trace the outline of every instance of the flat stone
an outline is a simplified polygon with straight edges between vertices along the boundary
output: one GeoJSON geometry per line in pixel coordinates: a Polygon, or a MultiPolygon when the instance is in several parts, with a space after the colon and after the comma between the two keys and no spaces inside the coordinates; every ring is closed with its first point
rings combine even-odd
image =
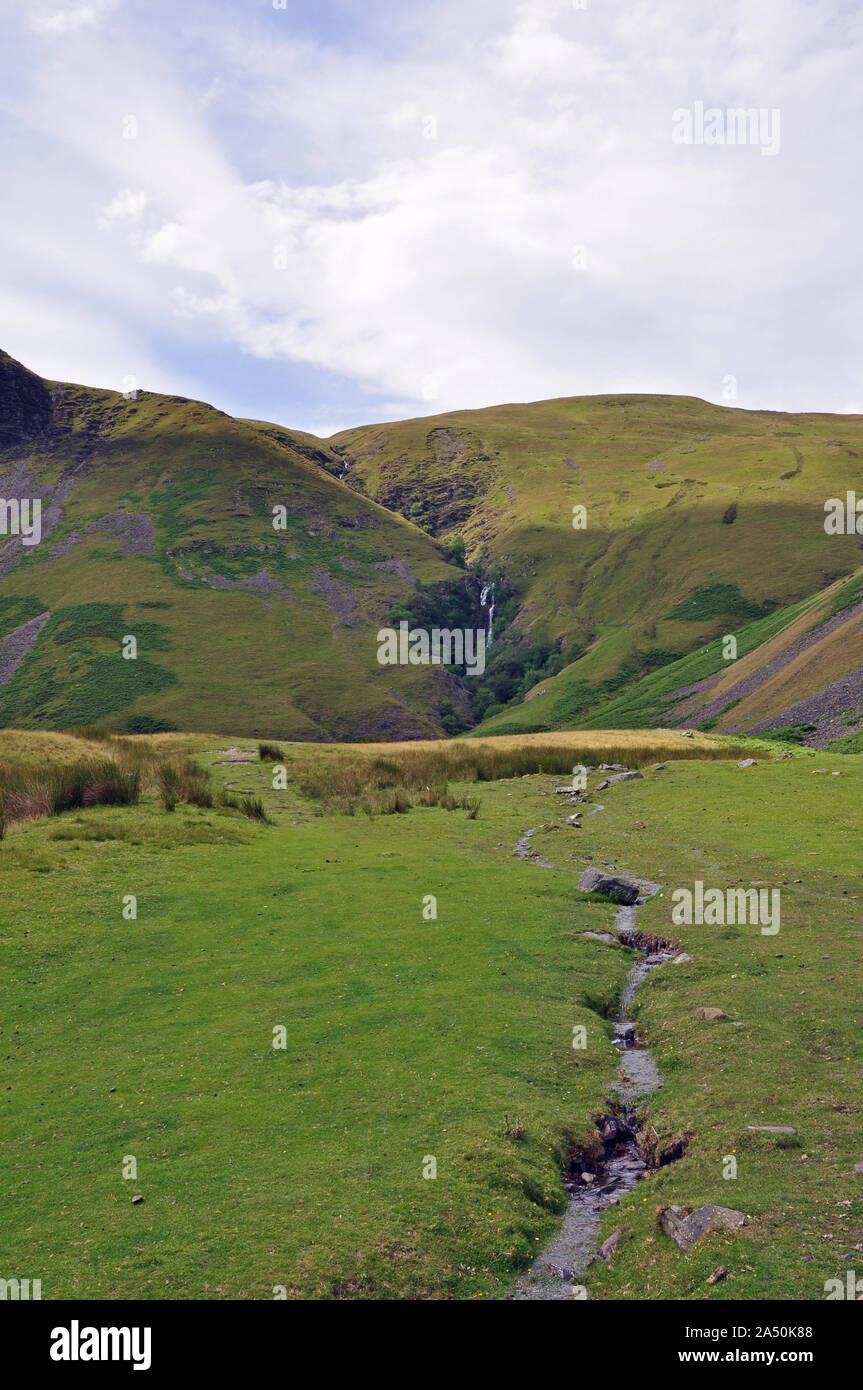
{"type": "Polygon", "coordinates": [[[598,1253],[599,1257],[606,1261],[608,1261],[618,1248],[622,1235],[622,1228],[616,1228],[609,1235],[599,1248],[598,1253]]]}
{"type": "Polygon", "coordinates": [[[639,896],[639,890],[637,886],[625,880],[592,867],[583,872],[578,881],[578,888],[585,892],[596,891],[619,905],[635,905],[639,896]]]}
{"type": "Polygon", "coordinates": [[[797,1133],[796,1129],[790,1126],[776,1125],[748,1125],[746,1130],[753,1131],[794,1135],[797,1133]]]}
{"type": "Polygon", "coordinates": [[[688,1214],[681,1207],[673,1205],[660,1212],[659,1221],[662,1230],[671,1237],[682,1251],[687,1252],[696,1241],[709,1232],[720,1228],[738,1230],[746,1223],[747,1218],[743,1212],[709,1203],[688,1214]]]}
{"type": "Polygon", "coordinates": [[[693,959],[688,953],[682,952],[673,959],[671,963],[677,965],[689,962],[693,959]]]}
{"type": "Polygon", "coordinates": [[[643,779],[643,773],[636,771],[627,771],[613,775],[607,779],[607,785],[643,779]]]}
{"type": "Polygon", "coordinates": [[[863,1174],[863,1160],[854,1165],[853,1171],[856,1173],[863,1174]]]}
{"type": "Polygon", "coordinates": [[[756,765],[756,760],[751,758],[749,759],[745,759],[737,763],[737,768],[747,768],[756,765]]]}
{"type": "Polygon", "coordinates": [[[714,1007],[706,1007],[702,1006],[695,1009],[695,1016],[699,1019],[705,1021],[716,1021],[728,1019],[729,1015],[721,1009],[714,1007]]]}

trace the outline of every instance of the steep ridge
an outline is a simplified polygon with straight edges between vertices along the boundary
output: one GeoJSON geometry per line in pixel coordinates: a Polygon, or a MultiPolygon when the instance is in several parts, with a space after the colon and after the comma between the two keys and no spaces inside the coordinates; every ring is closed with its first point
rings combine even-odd
{"type": "Polygon", "coordinates": [[[483,732],[571,726],[598,712],[614,695],[670,661],[771,612],[808,599],[860,565],[861,536],[825,534],[825,502],[855,488],[863,496],[863,420],[859,417],[746,411],[715,406],[692,398],[637,396],[580,398],[504,406],[342,432],[328,442],[344,458],[349,485],[415,519],[437,537],[464,536],[468,553],[504,575],[519,598],[512,622],[524,643],[546,637],[566,659],[537,668],[521,703],[490,704],[483,732]]]}
{"type": "Polygon", "coordinates": [[[0,510],[0,721],[7,725],[54,727],[101,722],[120,728],[180,727],[308,739],[427,736],[438,732],[440,699],[464,700],[457,682],[444,670],[378,665],[376,633],[394,605],[413,592],[415,582],[442,582],[459,575],[420,529],[339,483],[323,442],[231,418],[203,403],[141,391],[131,400],[117,393],[42,381],[5,355],[0,361],[0,498],[22,507],[20,528],[8,507],[0,510]],[[41,538],[29,545],[22,518],[41,503],[41,538]],[[122,642],[134,635],[138,655],[124,660],[122,642]],[[284,506],[284,529],[274,530],[273,507],[284,506]]]}
{"type": "Polygon", "coordinates": [[[203,403],[139,390],[131,400],[118,393],[49,382],[0,355],[0,723],[50,728],[98,722],[118,728],[180,727],[307,739],[395,739],[479,730],[486,733],[687,721],[731,732],[810,722],[813,741],[853,731],[863,653],[853,605],[829,628],[834,589],[858,569],[863,538],[825,532],[825,502],[863,488],[863,420],[859,417],[741,411],[681,397],[592,397],[503,406],[345,431],[326,441],[267,422],[236,420],[203,403]],[[494,635],[487,672],[473,679],[437,665],[379,665],[377,632],[404,619],[414,626],[486,626],[494,611],[494,635]],[[39,543],[16,531],[9,501],[42,505],[39,543]],[[714,645],[731,633],[740,641],[736,659],[715,659],[714,645]],[[134,661],[121,655],[126,636],[138,642],[134,661]]]}

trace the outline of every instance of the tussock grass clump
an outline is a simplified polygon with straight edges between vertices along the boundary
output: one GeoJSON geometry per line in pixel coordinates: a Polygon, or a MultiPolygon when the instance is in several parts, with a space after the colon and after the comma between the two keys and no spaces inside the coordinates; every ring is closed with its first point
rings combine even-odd
{"type": "Polygon", "coordinates": [[[141,778],[139,769],[122,767],[115,761],[107,759],[28,768],[7,766],[0,769],[0,817],[5,825],[63,813],[70,810],[99,805],[125,805],[137,802],[140,796],[141,778]]]}
{"type": "Polygon", "coordinates": [[[576,763],[594,767],[601,763],[618,763],[636,769],[661,761],[695,756],[711,760],[759,754],[727,745],[693,747],[689,740],[681,739],[680,748],[669,748],[668,742],[644,738],[634,744],[598,743],[593,740],[582,748],[572,744],[532,743],[503,746],[469,741],[443,742],[412,747],[400,746],[397,752],[386,754],[339,749],[331,756],[314,753],[294,767],[301,793],[331,812],[353,814],[358,810],[378,814],[398,813],[418,805],[467,810],[469,819],[477,818],[480,802],[455,798],[448,790],[450,782],[482,783],[542,773],[569,778],[576,763]]]}
{"type": "Polygon", "coordinates": [[[284,758],[283,750],[276,744],[261,742],[258,748],[259,760],[263,761],[282,762],[284,758]]]}
{"type": "Polygon", "coordinates": [[[165,810],[172,811],[180,801],[211,809],[214,804],[213,792],[209,784],[210,780],[208,771],[187,757],[180,757],[159,763],[156,772],[156,785],[165,810]]]}
{"type": "Polygon", "coordinates": [[[90,741],[103,742],[112,742],[114,737],[110,731],[97,726],[74,726],[61,731],[68,736],[90,741]]]}
{"type": "Polygon", "coordinates": [[[274,824],[265,809],[262,798],[245,794],[239,801],[239,808],[246,817],[266,824],[274,824]]]}

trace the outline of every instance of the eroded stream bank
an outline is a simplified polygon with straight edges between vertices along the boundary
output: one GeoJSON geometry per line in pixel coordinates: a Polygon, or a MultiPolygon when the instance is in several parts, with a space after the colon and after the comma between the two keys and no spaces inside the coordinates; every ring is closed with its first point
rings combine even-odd
{"type": "MultiPolygon", "coordinates": [[[[614,1045],[621,1053],[619,1073],[598,1124],[599,1154],[585,1150],[575,1155],[565,1183],[569,1200],[560,1231],[535,1259],[530,1270],[521,1275],[511,1298],[517,1301],[570,1299],[584,1296],[579,1281],[599,1250],[598,1238],[602,1213],[635,1188],[649,1170],[639,1145],[640,1128],[639,1105],[662,1085],[662,1078],[650,1050],[639,1045],[635,1025],[626,1016],[638,988],[651,970],[672,959],[678,953],[672,948],[656,949],[655,943],[642,941],[637,928],[637,908],[659,890],[659,885],[640,879],[630,880],[640,889],[637,904],[619,907],[613,924],[619,941],[642,952],[630,970],[620,996],[617,1019],[614,1026],[614,1045]]],[[[529,848],[532,830],[520,841],[516,853],[535,855],[529,848]]]]}

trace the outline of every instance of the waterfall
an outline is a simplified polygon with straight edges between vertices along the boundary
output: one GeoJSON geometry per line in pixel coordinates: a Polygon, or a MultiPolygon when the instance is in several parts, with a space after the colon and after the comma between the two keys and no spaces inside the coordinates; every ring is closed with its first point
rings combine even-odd
{"type": "Polygon", "coordinates": [[[483,585],[480,596],[480,604],[483,609],[488,609],[487,645],[491,646],[493,631],[493,623],[495,607],[494,590],[494,583],[490,582],[483,585]]]}

